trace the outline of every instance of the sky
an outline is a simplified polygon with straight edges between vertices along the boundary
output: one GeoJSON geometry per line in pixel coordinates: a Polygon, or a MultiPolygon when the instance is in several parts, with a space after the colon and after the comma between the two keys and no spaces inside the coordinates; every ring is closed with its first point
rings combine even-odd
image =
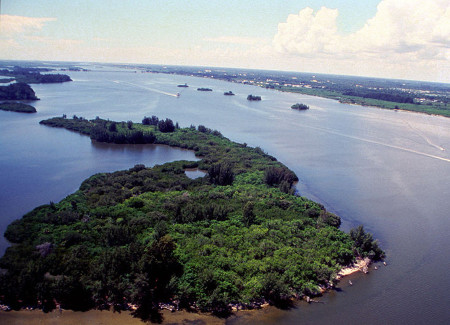
{"type": "Polygon", "coordinates": [[[84,61],[93,62],[134,63],[248,68],[351,75],[444,82],[450,82],[450,0],[281,0],[277,1],[257,0],[248,1],[184,0],[74,0],[70,1],[50,0],[0,0],[0,60],[84,61]]]}

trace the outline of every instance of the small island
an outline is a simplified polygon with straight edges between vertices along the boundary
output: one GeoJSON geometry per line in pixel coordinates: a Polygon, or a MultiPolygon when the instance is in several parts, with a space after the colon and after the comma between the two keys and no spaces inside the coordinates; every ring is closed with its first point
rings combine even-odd
{"type": "Polygon", "coordinates": [[[292,109],[301,110],[306,110],[310,108],[309,106],[301,103],[297,103],[291,106],[292,109]]]}
{"type": "Polygon", "coordinates": [[[212,91],[212,89],[210,88],[197,88],[198,91],[212,91]]]}
{"type": "Polygon", "coordinates": [[[31,87],[27,84],[25,83],[20,82],[5,86],[0,86],[0,100],[37,100],[40,99],[36,97],[35,93],[31,87]]]}
{"type": "Polygon", "coordinates": [[[193,150],[199,161],[177,161],[149,168],[139,164],[128,170],[93,175],[82,183],[79,190],[57,203],[51,202],[36,208],[8,226],[5,236],[12,244],[0,260],[0,303],[16,309],[26,306],[38,307],[45,311],[51,311],[58,305],[65,309],[82,310],[97,309],[131,310],[133,315],[144,320],[155,319],[161,308],[173,310],[184,309],[209,312],[219,316],[228,316],[233,310],[260,308],[265,305],[290,306],[294,299],[310,298],[335,285],[340,271],[362,259],[378,260],[385,255],[376,242],[361,226],[347,234],[339,229],[341,219],[317,203],[295,194],[294,183],[299,180],[291,170],[258,147],[254,148],[230,141],[219,132],[200,125],[183,128],[169,119],[144,117],[143,123],[117,122],[100,119],[88,120],[81,117],[68,118],[64,116],[41,121],[43,125],[64,128],[90,136],[93,141],[121,143],[156,143],[193,150]],[[192,167],[207,172],[204,177],[190,179],[184,172],[192,167]]]}
{"type": "Polygon", "coordinates": [[[3,102],[1,103],[0,104],[0,110],[17,112],[28,113],[35,113],[36,111],[35,107],[32,106],[27,104],[15,102],[3,102]]]}
{"type": "Polygon", "coordinates": [[[231,91],[227,91],[229,92],[224,92],[224,95],[229,96],[234,96],[235,94],[231,91]]]}
{"type": "Polygon", "coordinates": [[[251,94],[249,96],[248,94],[247,100],[252,101],[261,101],[261,96],[255,96],[251,94]]]}

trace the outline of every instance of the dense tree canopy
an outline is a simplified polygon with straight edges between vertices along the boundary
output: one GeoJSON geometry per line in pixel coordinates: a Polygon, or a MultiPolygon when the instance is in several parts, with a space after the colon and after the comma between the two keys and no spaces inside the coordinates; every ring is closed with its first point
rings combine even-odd
{"type": "Polygon", "coordinates": [[[33,90],[28,84],[19,82],[20,83],[16,83],[6,86],[0,86],[0,100],[38,100],[33,90]]]}
{"type": "Polygon", "coordinates": [[[60,202],[38,207],[10,225],[4,235],[13,244],[0,260],[0,267],[8,270],[0,275],[0,299],[11,306],[35,305],[40,301],[43,308],[51,310],[56,300],[66,308],[77,310],[113,307],[120,310],[136,304],[135,316],[152,320],[160,302],[171,302],[182,307],[196,306],[200,310],[226,314],[233,303],[253,306],[265,301],[280,305],[304,294],[318,294],[320,285],[325,286],[332,282],[340,269],[374,246],[367,234],[348,235],[339,230],[340,218],[324,210],[322,206],[305,198],[293,195],[289,189],[297,178],[294,173],[258,148],[252,148],[232,142],[208,129],[199,131],[194,128],[177,129],[170,133],[160,132],[155,125],[134,124],[130,131],[125,123],[116,123],[116,132],[107,130],[111,122],[99,119],[89,121],[79,117],[75,119],[55,118],[43,122],[47,125],[65,127],[97,138],[96,132],[102,133],[109,142],[111,133],[124,135],[136,131],[154,135],[154,142],[193,149],[201,159],[197,162],[179,161],[149,168],[139,164],[129,170],[94,175],[82,183],[80,189],[60,202]],[[184,169],[198,167],[209,172],[204,178],[190,179],[185,175],[184,169]]]}

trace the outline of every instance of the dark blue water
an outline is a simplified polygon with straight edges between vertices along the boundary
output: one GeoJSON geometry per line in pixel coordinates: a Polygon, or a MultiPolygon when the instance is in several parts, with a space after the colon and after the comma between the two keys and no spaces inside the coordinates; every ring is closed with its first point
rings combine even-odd
{"type": "Polygon", "coordinates": [[[388,256],[386,267],[380,266],[366,275],[352,275],[353,287],[341,285],[341,291],[327,294],[320,300],[325,304],[299,304],[294,310],[286,311],[270,309],[229,320],[230,323],[269,324],[388,323],[441,324],[450,323],[449,301],[450,279],[447,273],[450,266],[450,215],[450,119],[426,115],[341,104],[330,100],[280,92],[208,79],[147,73],[92,71],[94,72],[69,72],[74,82],[55,85],[33,85],[40,101],[35,103],[38,113],[32,116],[0,111],[0,227],[3,232],[8,223],[37,205],[59,200],[76,189],[85,178],[96,172],[129,168],[138,163],[149,165],[175,159],[193,159],[192,153],[162,147],[95,145],[88,138],[63,130],[53,129],[36,124],[39,120],[52,116],[73,115],[139,122],[145,116],[156,115],[161,118],[170,118],[184,126],[202,124],[221,131],[227,138],[261,148],[287,165],[300,177],[298,188],[301,194],[320,202],[343,218],[343,230],[362,224],[379,239],[388,256]],[[312,107],[307,111],[295,111],[289,107],[298,101],[312,107]],[[262,102],[247,102],[247,94],[262,96],[262,102]],[[198,87],[212,88],[213,92],[197,92],[198,87]],[[224,96],[223,92],[232,90],[237,96],[224,96]],[[190,87],[183,89],[175,85],[188,83],[190,87]],[[179,92],[181,97],[170,96],[179,92]]]}

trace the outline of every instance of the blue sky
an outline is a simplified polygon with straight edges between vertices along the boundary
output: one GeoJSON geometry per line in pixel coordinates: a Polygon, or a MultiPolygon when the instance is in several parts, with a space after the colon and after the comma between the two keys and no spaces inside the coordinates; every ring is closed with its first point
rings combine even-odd
{"type": "Polygon", "coordinates": [[[1,5],[0,30],[0,59],[85,61],[220,66],[329,73],[440,81],[450,82],[450,6],[446,0],[345,0],[323,1],[298,0],[294,1],[211,1],[196,0],[162,1],[158,0],[146,1],[110,1],[2,0],[1,5]]]}

